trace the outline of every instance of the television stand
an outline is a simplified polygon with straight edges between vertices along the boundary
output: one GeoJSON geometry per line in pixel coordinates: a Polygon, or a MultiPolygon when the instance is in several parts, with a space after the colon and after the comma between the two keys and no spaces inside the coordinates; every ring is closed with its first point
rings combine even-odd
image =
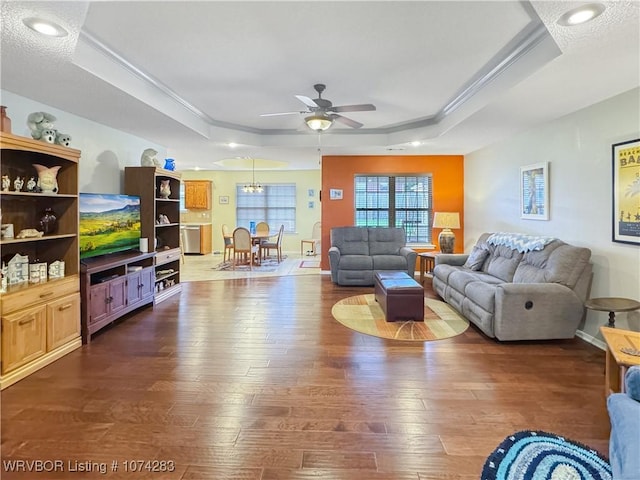
{"type": "Polygon", "coordinates": [[[136,251],[129,251],[97,257],[84,259],[80,261],[81,319],[82,342],[86,344],[91,342],[91,335],[128,313],[143,306],[154,303],[155,270],[154,265],[155,252],[143,253],[136,251]]]}

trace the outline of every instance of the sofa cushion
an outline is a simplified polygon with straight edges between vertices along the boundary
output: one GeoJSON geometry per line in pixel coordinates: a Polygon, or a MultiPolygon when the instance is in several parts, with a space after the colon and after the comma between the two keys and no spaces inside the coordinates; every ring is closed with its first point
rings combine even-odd
{"type": "Polygon", "coordinates": [[[513,283],[558,283],[573,289],[589,263],[591,251],[586,248],[572,246],[558,240],[554,240],[541,251],[526,252],[513,277],[513,283]]]}
{"type": "Polygon", "coordinates": [[[331,229],[331,245],[337,247],[342,255],[369,255],[369,228],[345,227],[336,227],[331,229]]]}
{"type": "Polygon", "coordinates": [[[474,281],[467,284],[465,291],[466,297],[474,303],[478,305],[487,312],[491,313],[495,313],[495,302],[496,284],[492,284],[481,281],[474,281]]]}
{"type": "Polygon", "coordinates": [[[511,282],[515,272],[523,256],[523,254],[504,246],[491,246],[490,244],[489,249],[490,253],[489,257],[485,262],[482,268],[483,271],[506,282],[511,282]]]}
{"type": "Polygon", "coordinates": [[[390,270],[407,271],[407,261],[405,257],[398,255],[372,255],[373,266],[373,270],[390,270]]]}
{"type": "Polygon", "coordinates": [[[340,259],[339,268],[341,270],[373,270],[373,258],[368,255],[341,255],[340,259]]]}
{"type": "Polygon", "coordinates": [[[369,255],[398,255],[401,247],[405,246],[405,231],[401,228],[368,228],[369,255]]]}
{"type": "Polygon", "coordinates": [[[477,271],[481,269],[485,261],[489,255],[489,251],[478,246],[474,246],[465,263],[463,267],[468,269],[477,271]]]}

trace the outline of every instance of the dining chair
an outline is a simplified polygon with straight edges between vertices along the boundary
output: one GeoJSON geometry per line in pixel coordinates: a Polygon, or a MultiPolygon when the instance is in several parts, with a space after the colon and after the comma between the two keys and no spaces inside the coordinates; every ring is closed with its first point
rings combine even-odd
{"type": "Polygon", "coordinates": [[[269,233],[270,229],[269,225],[267,222],[261,221],[256,224],[256,234],[259,235],[266,235],[269,233]]]}
{"type": "Polygon", "coordinates": [[[313,226],[311,238],[301,240],[301,255],[303,255],[304,249],[305,244],[311,244],[310,250],[307,250],[308,254],[312,254],[313,256],[317,256],[317,248],[320,244],[321,238],[321,222],[317,221],[313,226]]]}
{"type": "Polygon", "coordinates": [[[222,224],[222,232],[224,243],[224,252],[223,261],[227,261],[227,253],[229,261],[231,261],[231,255],[234,248],[232,233],[229,228],[227,224],[222,224]]]}
{"type": "Polygon", "coordinates": [[[233,269],[234,271],[239,257],[245,257],[245,259],[248,255],[250,268],[252,270],[255,255],[259,263],[260,246],[253,244],[250,232],[249,230],[243,227],[237,227],[233,232],[233,243],[234,247],[233,262],[233,269]]]}
{"type": "Polygon", "coordinates": [[[277,261],[279,264],[282,260],[282,240],[284,229],[284,225],[281,225],[276,238],[275,242],[266,241],[260,244],[260,250],[264,259],[269,254],[271,249],[275,249],[277,254],[277,261]]]}

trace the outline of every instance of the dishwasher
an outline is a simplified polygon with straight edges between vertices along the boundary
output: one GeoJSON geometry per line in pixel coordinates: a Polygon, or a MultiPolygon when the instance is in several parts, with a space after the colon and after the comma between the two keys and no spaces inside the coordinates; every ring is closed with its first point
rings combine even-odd
{"type": "Polygon", "coordinates": [[[181,230],[183,253],[188,254],[201,254],[201,237],[200,226],[194,225],[181,225],[181,230]]]}

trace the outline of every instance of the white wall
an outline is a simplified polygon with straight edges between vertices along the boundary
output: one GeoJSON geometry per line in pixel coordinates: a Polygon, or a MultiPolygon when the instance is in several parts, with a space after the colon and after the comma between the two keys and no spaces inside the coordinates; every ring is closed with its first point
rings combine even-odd
{"type": "MultiPolygon", "coordinates": [[[[640,89],[634,89],[625,93],[466,156],[465,161],[465,251],[469,251],[482,232],[505,231],[554,236],[566,242],[591,249],[594,274],[591,297],[626,297],[640,300],[640,246],[612,242],[612,167],[611,144],[640,138],[640,89]],[[522,220],[519,213],[519,184],[520,166],[549,161],[550,183],[550,221],[522,220]]],[[[608,313],[588,311],[586,321],[581,329],[584,334],[602,339],[597,328],[607,322],[608,313]]],[[[640,312],[617,314],[616,326],[640,331],[640,312]]]]}
{"type": "Polygon", "coordinates": [[[157,158],[164,159],[166,155],[166,148],[143,139],[52,107],[12,93],[5,90],[0,90],[0,103],[7,107],[7,113],[12,123],[12,133],[21,136],[32,137],[26,123],[28,115],[33,112],[43,111],[56,116],[55,128],[60,132],[70,134],[72,138],[71,147],[82,151],[79,167],[79,187],[81,192],[104,193],[124,193],[124,166],[139,166],[141,154],[147,148],[154,148],[158,153],[157,158]]]}

